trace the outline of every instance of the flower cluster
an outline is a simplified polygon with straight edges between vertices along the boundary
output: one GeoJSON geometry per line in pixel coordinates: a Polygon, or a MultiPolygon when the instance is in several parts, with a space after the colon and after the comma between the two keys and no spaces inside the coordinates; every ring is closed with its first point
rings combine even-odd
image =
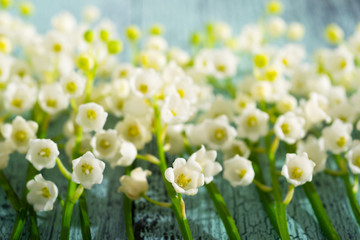
{"type": "MultiPolygon", "coordinates": [[[[353,139],[360,129],[360,32],[359,27],[347,40],[338,24],[330,24],[324,31],[326,39],[334,47],[318,49],[313,56],[314,61],[309,61],[305,47],[299,43],[306,32],[301,22],[286,23],[279,15],[282,11],[282,3],[275,0],[267,4],[265,18],[257,24],[247,25],[236,35],[229,25],[223,22],[210,22],[204,31],[195,32],[189,40],[194,50],[190,53],[177,47],[170,47],[162,34],[164,30],[161,25],[153,25],[147,35],[134,25],[128,26],[123,37],[117,32],[115,23],[107,19],[100,19],[100,10],[92,6],[85,8],[82,21],[78,21],[67,11],[52,17],[52,29],[44,34],[39,34],[33,26],[6,12],[0,12],[1,29],[0,44],[0,153],[0,170],[5,169],[11,160],[11,154],[16,151],[29,161],[25,207],[37,211],[51,211],[57,198],[63,206],[62,239],[68,238],[72,209],[77,200],[95,185],[103,183],[105,164],[118,171],[118,167],[126,167],[125,175],[121,176],[118,191],[124,193],[124,204],[143,198],[151,203],[172,209],[185,239],[191,238],[185,212],[185,202],[181,195],[196,195],[200,187],[205,186],[216,208],[231,239],[237,239],[239,233],[216,184],[221,175],[233,187],[254,185],[264,194],[259,194],[265,209],[277,208],[267,212],[282,239],[287,237],[286,212],[280,209],[290,203],[295,187],[303,186],[306,191],[316,191],[311,181],[320,172],[343,176],[353,211],[359,210],[355,195],[360,167],[360,143],[353,139]],[[159,202],[147,196],[151,193],[151,171],[152,167],[158,167],[162,176],[164,184],[168,194],[169,202],[159,202]],[[42,174],[56,166],[69,183],[66,193],[59,192],[55,183],[60,179],[45,180],[42,174]],[[132,62],[121,62],[117,56],[125,46],[131,49],[132,62]],[[283,200],[279,179],[282,175],[287,181],[289,190],[283,200]],[[63,127],[61,136],[51,136],[51,129],[54,125],[63,127]],[[265,183],[263,173],[269,164],[271,183],[265,183]],[[247,71],[239,71],[239,64],[249,64],[247,71]],[[339,168],[334,170],[327,161],[334,161],[339,168]],[[277,148],[286,148],[286,154],[279,154],[277,148]],[[287,43],[280,46],[275,42],[285,39],[287,43]],[[61,126],[59,117],[67,119],[61,126]],[[151,166],[143,164],[141,160],[151,162],[151,166]],[[172,167],[166,166],[173,157],[172,167]]],[[[30,14],[33,5],[22,5],[22,15],[30,14]]],[[[322,207],[321,199],[314,193],[309,200],[322,207]]],[[[127,218],[127,235],[131,237],[132,222],[127,218]]],[[[321,222],[328,218],[324,209],[317,217],[321,222]]],[[[334,231],[331,224],[321,224],[327,233],[334,231]]],[[[9,201],[21,202],[20,198],[9,194],[9,201]]],[[[79,209],[87,212],[86,202],[79,209]]],[[[125,215],[131,213],[131,209],[124,209],[125,215]]]]}

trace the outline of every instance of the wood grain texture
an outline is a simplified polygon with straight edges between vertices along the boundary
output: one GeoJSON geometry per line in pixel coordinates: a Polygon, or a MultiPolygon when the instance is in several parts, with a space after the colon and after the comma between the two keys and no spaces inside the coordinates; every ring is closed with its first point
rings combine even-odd
{"type": "MultiPolygon", "coordinates": [[[[108,0],[100,1],[78,0],[48,1],[36,0],[37,13],[32,19],[42,32],[49,28],[51,16],[63,9],[67,9],[79,17],[81,7],[89,3],[97,5],[102,9],[103,15],[116,22],[121,33],[128,24],[136,24],[145,30],[153,23],[163,23],[166,29],[165,37],[169,40],[169,46],[181,46],[186,48],[189,34],[193,31],[202,28],[204,23],[210,20],[221,20],[230,23],[235,32],[239,32],[244,25],[255,21],[261,13],[265,0],[158,0],[108,0]]],[[[306,0],[286,0],[284,18],[288,21],[301,21],[306,27],[306,36],[304,42],[309,52],[325,44],[322,37],[323,28],[330,22],[336,22],[342,26],[347,34],[351,33],[359,20],[360,4],[359,0],[324,0],[320,1],[306,0]]],[[[123,197],[115,192],[119,185],[119,179],[125,170],[119,167],[112,169],[107,166],[103,183],[86,192],[91,225],[91,232],[94,239],[126,239],[122,206],[123,197]]],[[[263,209],[254,186],[242,188],[233,188],[219,176],[215,180],[226,201],[239,229],[242,239],[278,239],[263,209]]],[[[322,174],[314,176],[314,182],[331,220],[342,239],[360,239],[360,231],[352,214],[342,180],[322,174]]],[[[134,222],[135,236],[139,239],[179,239],[181,236],[174,217],[170,210],[152,206],[143,199],[134,203],[134,222]]],[[[185,197],[187,214],[194,239],[227,239],[225,230],[204,188],[194,197],[185,197]]],[[[294,201],[288,206],[288,222],[291,239],[325,239],[302,189],[298,188],[295,193],[294,201]]],[[[38,221],[41,239],[59,239],[60,229],[61,207],[57,204],[52,212],[40,213],[38,221]]],[[[27,163],[23,156],[14,154],[5,173],[19,195],[23,189],[27,163]]],[[[4,193],[0,190],[0,239],[8,239],[16,214],[6,199],[4,193]]],[[[149,179],[151,188],[148,196],[161,201],[168,201],[158,169],[145,163],[140,163],[144,167],[149,167],[153,174],[149,179]]],[[[43,171],[44,177],[53,181],[57,184],[60,193],[64,198],[67,185],[57,169],[43,171]]],[[[78,205],[75,205],[72,221],[71,239],[81,239],[78,205]]],[[[28,224],[24,231],[23,239],[28,239],[28,224]]],[[[154,147],[150,146],[147,151],[155,153],[154,147]]],[[[127,49],[121,58],[127,59],[127,49]]],[[[171,163],[173,158],[168,158],[171,163]]]]}

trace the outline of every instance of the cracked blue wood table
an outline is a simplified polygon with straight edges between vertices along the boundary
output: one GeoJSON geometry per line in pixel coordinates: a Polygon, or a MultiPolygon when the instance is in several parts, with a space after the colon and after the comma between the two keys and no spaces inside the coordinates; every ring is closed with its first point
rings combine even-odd
{"type": "MultiPolygon", "coordinates": [[[[146,30],[152,23],[162,23],[166,29],[165,36],[171,46],[188,47],[188,34],[203,27],[206,22],[213,20],[227,21],[233,28],[234,32],[239,32],[244,25],[255,21],[262,12],[265,0],[97,0],[55,0],[51,1],[35,0],[36,14],[30,19],[38,28],[41,33],[50,28],[50,17],[61,10],[67,10],[80,17],[81,8],[89,3],[99,6],[104,16],[108,17],[116,23],[121,33],[128,24],[135,24],[146,30]]],[[[305,45],[308,51],[313,51],[316,47],[325,46],[322,35],[323,28],[333,21],[343,27],[348,37],[360,19],[360,0],[284,0],[285,10],[283,16],[286,21],[301,21],[306,27],[305,45]]],[[[107,166],[103,183],[86,192],[91,225],[91,232],[94,239],[126,239],[123,215],[123,196],[116,192],[119,185],[119,179],[125,170],[119,167],[112,169],[107,166]]],[[[215,180],[228,205],[238,227],[242,239],[274,239],[278,238],[263,209],[254,186],[234,188],[218,175],[215,180]]],[[[360,230],[353,216],[345,194],[343,182],[339,179],[322,174],[314,176],[314,182],[330,218],[342,239],[360,239],[360,230]]],[[[181,237],[175,218],[170,210],[153,206],[141,199],[134,204],[134,230],[137,239],[177,239],[181,237]]],[[[204,188],[203,187],[195,197],[185,197],[188,217],[194,239],[228,239],[225,230],[204,188]]],[[[298,187],[293,200],[287,209],[289,230],[291,239],[325,239],[308,201],[302,189],[298,187]]],[[[41,239],[60,239],[61,206],[57,202],[53,211],[39,214],[38,220],[41,239]]],[[[13,154],[10,164],[4,171],[14,187],[20,195],[24,188],[27,163],[23,155],[13,154]]],[[[0,189],[0,239],[8,239],[16,214],[0,189]]],[[[153,174],[149,177],[150,185],[149,197],[159,200],[167,200],[164,188],[158,170],[141,162],[142,167],[149,167],[153,174]]],[[[56,168],[44,171],[44,177],[55,182],[61,195],[65,196],[67,185],[56,168]]],[[[71,239],[81,239],[81,234],[78,207],[75,206],[72,220],[71,239]]],[[[28,239],[28,225],[26,225],[21,239],[28,239]]],[[[155,149],[150,146],[147,151],[156,153],[155,149]]],[[[126,59],[127,54],[126,49],[121,58],[126,59]]],[[[110,120],[108,125],[113,126],[115,122],[110,120]]],[[[55,124],[60,125],[61,119],[55,124]]],[[[60,126],[55,131],[61,130],[60,126]]],[[[51,132],[52,136],[57,132],[51,132]]]]}

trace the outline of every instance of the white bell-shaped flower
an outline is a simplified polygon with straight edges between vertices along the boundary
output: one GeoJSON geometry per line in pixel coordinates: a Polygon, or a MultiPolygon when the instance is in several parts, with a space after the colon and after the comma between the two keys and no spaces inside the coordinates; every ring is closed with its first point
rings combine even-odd
{"type": "Polygon", "coordinates": [[[318,139],[311,135],[306,138],[306,140],[300,141],[297,144],[297,154],[299,154],[305,151],[308,155],[309,159],[315,163],[314,174],[323,171],[325,168],[327,157],[325,146],[323,138],[318,139]]]}
{"type": "Polygon", "coordinates": [[[4,124],[2,127],[1,132],[5,139],[9,140],[17,151],[23,154],[27,152],[29,147],[30,139],[35,139],[36,137],[36,133],[38,129],[38,125],[36,122],[32,121],[27,121],[23,118],[21,116],[17,116],[12,122],[11,124],[4,124]]]}
{"type": "Polygon", "coordinates": [[[240,186],[246,186],[252,183],[253,179],[254,179],[255,173],[253,169],[251,161],[243,157],[241,157],[237,155],[234,156],[234,157],[224,162],[224,168],[223,177],[230,182],[230,183],[233,187],[240,186]]]}
{"type": "Polygon", "coordinates": [[[90,152],[87,152],[82,156],[72,161],[72,169],[73,167],[72,180],[76,183],[81,184],[84,188],[89,189],[91,189],[94,184],[101,184],[101,183],[103,179],[103,172],[105,168],[105,163],[100,160],[96,159],[94,155],[90,152]]]}
{"type": "Polygon", "coordinates": [[[181,99],[178,95],[173,95],[166,98],[161,110],[161,114],[162,120],[165,123],[172,124],[176,124],[183,123],[189,119],[192,113],[189,101],[185,99],[181,99]]]}
{"type": "Polygon", "coordinates": [[[222,167],[219,163],[214,160],[216,160],[217,152],[213,150],[207,151],[203,145],[202,145],[200,149],[189,157],[188,161],[195,161],[200,165],[202,169],[202,173],[204,174],[204,180],[206,184],[210,183],[213,179],[215,175],[222,171],[222,167]]]}
{"type": "Polygon", "coordinates": [[[40,90],[38,100],[39,104],[44,111],[50,114],[55,114],[67,108],[69,103],[69,99],[68,98],[63,91],[59,83],[54,83],[52,84],[47,84],[42,86],[40,90]]]}
{"type": "Polygon", "coordinates": [[[124,119],[124,120],[119,122],[115,127],[119,135],[127,141],[131,142],[135,145],[138,150],[142,149],[145,145],[145,144],[151,140],[151,134],[148,128],[141,122],[136,118],[132,117],[131,115],[127,115],[124,119]]]}
{"type": "Polygon", "coordinates": [[[151,97],[158,91],[161,86],[161,79],[158,73],[152,69],[142,70],[138,69],[131,79],[130,80],[131,88],[134,94],[139,97],[151,97]]]}
{"type": "Polygon", "coordinates": [[[110,161],[110,163],[112,167],[119,166],[130,166],[135,160],[137,156],[137,150],[134,144],[125,140],[121,139],[120,142],[119,146],[115,155],[110,161]]]}
{"type": "Polygon", "coordinates": [[[221,115],[215,119],[206,119],[204,122],[204,128],[205,132],[201,133],[205,135],[205,142],[210,148],[215,149],[219,149],[231,142],[236,136],[236,132],[235,128],[230,125],[228,121],[228,119],[225,115],[221,115]]]}
{"type": "Polygon", "coordinates": [[[360,141],[356,140],[353,143],[351,148],[346,155],[347,161],[348,159],[348,164],[350,169],[353,174],[360,174],[360,141]]]}
{"type": "Polygon", "coordinates": [[[304,137],[305,135],[304,124],[305,126],[305,119],[301,117],[297,116],[292,112],[289,112],[285,114],[280,116],[277,120],[274,126],[274,130],[276,135],[279,139],[284,141],[289,144],[293,144],[298,140],[304,137]]]}
{"type": "Polygon", "coordinates": [[[86,80],[84,76],[79,73],[75,72],[72,72],[66,75],[67,76],[62,77],[60,81],[63,92],[70,97],[72,97],[72,98],[81,96],[83,93],[85,88],[86,80]]]}
{"type": "Polygon", "coordinates": [[[268,132],[268,123],[269,115],[266,113],[261,111],[261,110],[254,108],[250,108],[245,110],[241,116],[237,119],[236,124],[237,124],[238,136],[242,138],[247,138],[252,141],[257,141],[260,137],[265,136],[268,132]]]}
{"type": "Polygon", "coordinates": [[[4,93],[4,105],[6,109],[7,110],[12,113],[19,114],[29,110],[33,107],[36,101],[36,97],[37,91],[35,87],[28,86],[27,84],[20,82],[12,82],[8,84],[6,89],[4,93]]]}
{"type": "Polygon", "coordinates": [[[339,154],[347,150],[351,145],[352,138],[351,135],[352,129],[352,125],[348,123],[345,123],[338,119],[336,119],[333,123],[332,125],[327,127],[322,130],[322,135],[324,139],[326,149],[330,151],[335,154],[339,154]]]}
{"type": "Polygon", "coordinates": [[[76,117],[76,123],[80,126],[82,127],[84,132],[97,131],[98,131],[102,130],[105,123],[108,115],[104,110],[102,106],[95,103],[88,103],[80,105],[77,116],[76,117]]]}
{"type": "Polygon", "coordinates": [[[35,176],[34,180],[30,180],[26,185],[29,190],[29,192],[27,195],[27,201],[32,205],[33,205],[35,211],[49,211],[53,209],[53,205],[58,195],[58,188],[53,182],[45,180],[41,174],[39,174],[35,176]]]}
{"type": "Polygon", "coordinates": [[[111,159],[115,155],[117,150],[119,146],[119,143],[117,131],[112,129],[108,129],[110,130],[102,130],[96,133],[94,137],[92,139],[90,144],[91,144],[95,156],[102,159],[107,160],[111,159]]]}
{"type": "Polygon", "coordinates": [[[244,141],[236,139],[230,142],[230,143],[224,146],[222,150],[224,155],[223,156],[224,161],[226,161],[231,158],[232,158],[236,155],[238,155],[247,159],[250,155],[250,150],[246,143],[244,141]]]}
{"type": "Polygon", "coordinates": [[[7,140],[8,141],[4,141],[0,142],[0,170],[6,168],[8,164],[10,157],[11,152],[12,154],[13,148],[13,143],[12,145],[11,141],[7,140]]]}
{"type": "Polygon", "coordinates": [[[316,164],[313,161],[309,160],[307,153],[303,152],[299,154],[286,154],[286,162],[282,169],[281,174],[281,175],[285,177],[288,182],[296,187],[297,186],[304,184],[304,183],[312,181],[313,171],[316,164]]]}
{"type": "Polygon", "coordinates": [[[148,170],[144,170],[140,167],[133,169],[130,174],[131,175],[125,175],[120,178],[121,185],[118,190],[120,192],[124,192],[128,198],[132,199],[133,200],[137,200],[141,198],[143,194],[144,194],[148,191],[149,187],[149,185],[147,181],[147,176],[151,175],[151,172],[148,170]]]}
{"type": "Polygon", "coordinates": [[[49,139],[31,139],[30,142],[30,146],[26,156],[26,159],[39,171],[44,168],[46,168],[50,169],[54,167],[56,163],[56,160],[59,155],[59,151],[56,143],[49,139]]]}
{"type": "Polygon", "coordinates": [[[198,188],[204,185],[204,176],[200,164],[195,161],[187,161],[182,158],[177,158],[174,162],[172,167],[166,169],[165,173],[165,177],[172,185],[177,193],[189,195],[194,195],[198,192],[198,188]]]}

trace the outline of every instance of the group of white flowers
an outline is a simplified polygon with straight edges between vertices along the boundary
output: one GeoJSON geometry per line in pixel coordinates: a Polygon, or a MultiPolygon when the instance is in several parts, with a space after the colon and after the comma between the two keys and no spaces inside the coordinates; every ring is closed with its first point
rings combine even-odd
{"type": "MultiPolygon", "coordinates": [[[[331,155],[344,155],[351,173],[355,175],[360,173],[360,143],[351,136],[360,129],[360,26],[347,40],[339,26],[332,24],[325,30],[326,39],[336,47],[317,50],[313,56],[307,56],[304,47],[298,43],[306,32],[300,23],[287,23],[275,14],[282,10],[277,0],[268,5],[268,17],[257,24],[246,25],[237,36],[226,23],[216,22],[208,25],[205,32],[195,32],[190,40],[194,50],[191,54],[177,47],[169,47],[160,25],[154,25],[148,35],[135,26],[128,26],[125,35],[132,50],[133,62],[120,62],[116,55],[124,48],[115,24],[107,18],[99,20],[100,12],[96,7],[86,7],[83,12],[83,20],[79,22],[67,11],[53,17],[51,30],[43,34],[38,33],[34,26],[4,11],[0,13],[0,169],[5,169],[14,151],[21,153],[38,172],[27,183],[27,201],[38,211],[51,211],[59,193],[55,183],[44,179],[41,173],[58,165],[65,178],[87,189],[102,183],[105,164],[112,166],[133,166],[135,159],[144,159],[159,165],[158,153],[146,151],[156,131],[160,130],[164,150],[168,155],[179,156],[163,174],[178,194],[195,195],[201,186],[211,183],[216,175],[223,171],[223,176],[233,187],[246,186],[254,182],[255,173],[251,155],[272,151],[262,140],[268,137],[271,142],[282,141],[295,149],[284,156],[275,155],[276,162],[285,160],[281,172],[291,186],[296,187],[312,180],[313,175],[329,168],[326,163],[331,155]],[[52,132],[50,122],[57,122],[60,115],[68,116],[61,138],[67,141],[65,146],[56,143],[58,137],[48,138],[46,132],[52,132]],[[238,75],[238,65],[252,63],[246,75],[238,75]],[[104,128],[108,115],[116,116],[116,126],[104,128]],[[286,36],[291,42],[279,47],[270,43],[286,36]],[[71,163],[72,171],[66,170],[66,157],[58,158],[63,149],[71,163]],[[157,109],[162,129],[156,129],[157,109]]],[[[119,190],[132,200],[143,198],[149,188],[148,179],[151,171],[138,167],[121,177],[119,190]]]]}

